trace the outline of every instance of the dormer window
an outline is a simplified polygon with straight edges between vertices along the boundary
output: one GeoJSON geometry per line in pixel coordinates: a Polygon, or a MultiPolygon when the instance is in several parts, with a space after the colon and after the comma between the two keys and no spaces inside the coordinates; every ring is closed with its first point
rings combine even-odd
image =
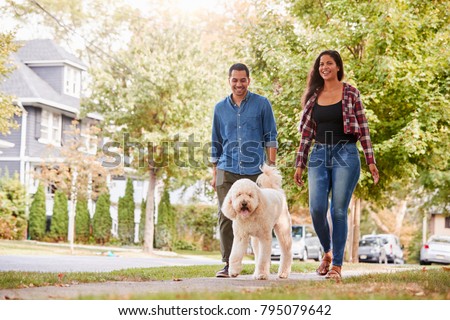
{"type": "Polygon", "coordinates": [[[61,145],[62,122],[62,118],[61,114],[53,113],[46,110],[42,110],[41,117],[41,134],[39,142],[47,144],[53,144],[57,146],[61,145]]]}
{"type": "Polygon", "coordinates": [[[65,94],[78,98],[80,98],[81,86],[81,70],[78,69],[71,66],[65,65],[64,80],[64,94],[65,94]]]}

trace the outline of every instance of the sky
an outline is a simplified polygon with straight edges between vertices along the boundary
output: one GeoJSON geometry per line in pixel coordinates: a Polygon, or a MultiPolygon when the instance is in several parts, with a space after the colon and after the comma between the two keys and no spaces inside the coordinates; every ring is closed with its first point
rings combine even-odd
{"type": "MultiPolygon", "coordinates": [[[[38,25],[37,21],[26,24],[20,24],[11,17],[5,16],[3,15],[0,19],[0,30],[3,32],[16,31],[16,40],[27,40],[39,38],[53,38],[50,30],[38,25]]],[[[186,12],[192,12],[200,10],[211,11],[223,11],[226,1],[227,0],[171,0],[166,1],[172,3],[172,6],[186,12]]],[[[153,0],[124,0],[129,4],[144,11],[149,10],[151,6],[147,4],[153,0]]],[[[0,0],[0,7],[5,4],[5,0],[0,0]]],[[[18,3],[24,0],[17,0],[18,3]]],[[[108,5],[106,1],[104,5],[108,5]]]]}

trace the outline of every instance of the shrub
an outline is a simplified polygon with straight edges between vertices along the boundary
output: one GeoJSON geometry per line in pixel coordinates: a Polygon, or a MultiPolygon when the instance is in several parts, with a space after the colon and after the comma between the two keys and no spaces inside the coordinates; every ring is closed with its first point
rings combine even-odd
{"type": "Polygon", "coordinates": [[[68,218],[69,220],[68,211],[68,202],[67,197],[65,193],[59,190],[57,190],[54,195],[54,200],[53,213],[51,221],[50,230],[50,237],[57,241],[64,241],[67,239],[68,231],[68,218]]]}
{"type": "Polygon", "coordinates": [[[170,197],[169,193],[167,189],[165,189],[158,207],[158,222],[155,227],[155,247],[160,248],[171,250],[172,249],[176,231],[175,226],[175,211],[173,207],[170,202],[170,197]]]}
{"type": "Polygon", "coordinates": [[[89,212],[88,208],[88,204],[86,200],[78,200],[76,206],[75,226],[76,240],[80,242],[87,242],[89,239],[90,233],[91,221],[89,212]]]}
{"type": "Polygon", "coordinates": [[[26,238],[27,223],[25,213],[25,202],[26,194],[24,186],[21,183],[16,173],[11,179],[7,173],[3,178],[0,179],[0,238],[5,239],[13,239],[17,240],[26,238]]]}
{"type": "Polygon", "coordinates": [[[119,238],[123,243],[130,244],[134,242],[134,232],[135,228],[134,217],[135,206],[134,199],[134,191],[133,184],[131,179],[127,179],[127,182],[124,197],[119,198],[118,211],[118,234],[119,238]]]}
{"type": "Polygon", "coordinates": [[[29,238],[35,240],[42,240],[45,235],[46,223],[46,212],[44,187],[41,183],[38,187],[37,191],[34,196],[31,205],[29,213],[29,238]]]}
{"type": "Polygon", "coordinates": [[[99,197],[96,204],[96,208],[93,219],[93,235],[96,242],[99,243],[104,244],[108,242],[111,236],[112,220],[110,213],[110,198],[109,193],[102,193],[99,197]]]}
{"type": "Polygon", "coordinates": [[[141,213],[139,225],[139,241],[142,243],[144,239],[145,226],[146,212],[146,200],[142,199],[141,206],[141,213]]]}
{"type": "Polygon", "coordinates": [[[197,204],[193,204],[191,205],[179,205],[175,206],[176,216],[176,227],[177,241],[183,240],[186,243],[194,243],[204,251],[211,251],[218,250],[219,246],[219,242],[215,237],[215,233],[217,222],[217,206],[197,204]]]}

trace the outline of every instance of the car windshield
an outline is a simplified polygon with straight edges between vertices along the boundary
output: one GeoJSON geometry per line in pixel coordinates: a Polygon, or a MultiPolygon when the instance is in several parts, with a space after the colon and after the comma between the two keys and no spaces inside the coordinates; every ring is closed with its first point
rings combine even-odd
{"type": "Polygon", "coordinates": [[[303,235],[303,227],[299,226],[293,226],[292,229],[292,236],[294,237],[299,236],[297,237],[302,237],[303,235]]]}
{"type": "Polygon", "coordinates": [[[377,243],[376,239],[362,239],[364,240],[360,240],[359,245],[360,246],[377,246],[378,243],[377,243]]]}

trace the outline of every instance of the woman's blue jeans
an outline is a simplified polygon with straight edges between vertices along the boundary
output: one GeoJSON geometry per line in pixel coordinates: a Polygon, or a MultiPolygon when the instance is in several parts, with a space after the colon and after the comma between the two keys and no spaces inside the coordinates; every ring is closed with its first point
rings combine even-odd
{"type": "Polygon", "coordinates": [[[360,174],[360,165],[359,152],[355,143],[340,143],[332,145],[316,143],[310,155],[308,167],[309,199],[310,212],[315,230],[320,240],[325,253],[333,249],[333,265],[338,266],[342,266],[345,246],[348,228],[347,224],[348,208],[352,195],[358,181],[360,174]],[[330,201],[331,225],[330,227],[327,217],[329,202],[330,201]],[[332,232],[330,235],[330,228],[332,232]]]}

